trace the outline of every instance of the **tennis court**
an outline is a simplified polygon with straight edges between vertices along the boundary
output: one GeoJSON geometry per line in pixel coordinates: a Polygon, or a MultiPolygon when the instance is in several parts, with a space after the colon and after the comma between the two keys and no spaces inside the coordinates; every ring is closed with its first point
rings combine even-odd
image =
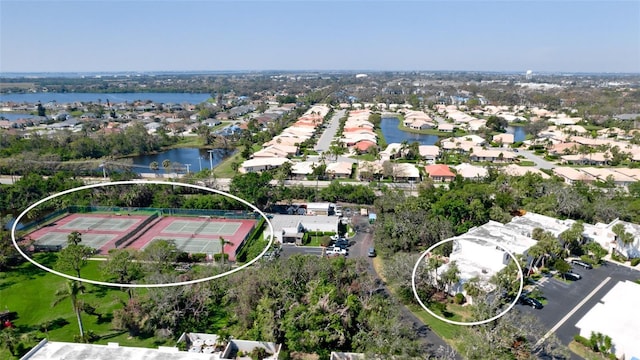
{"type": "Polygon", "coordinates": [[[179,220],[174,220],[162,230],[163,233],[192,234],[215,235],[227,236],[231,236],[235,234],[242,224],[240,223],[212,222],[209,218],[205,221],[179,220]]]}
{"type": "Polygon", "coordinates": [[[170,239],[167,239],[167,237],[154,237],[151,241],[144,246],[143,249],[154,241],[158,240],[173,240],[179,250],[189,253],[201,253],[214,254],[221,253],[221,243],[219,239],[204,238],[178,237],[174,237],[170,239]]]}
{"type": "Polygon", "coordinates": [[[29,234],[28,236],[35,241],[37,245],[50,246],[65,245],[69,234],[77,230],[81,235],[81,244],[97,249],[104,249],[105,252],[116,247],[115,243],[121,238],[135,230],[137,226],[148,218],[148,216],[129,216],[123,217],[115,215],[97,214],[69,214],[69,215],[58,219],[43,226],[29,234]]]}
{"type": "Polygon", "coordinates": [[[135,249],[144,249],[150,242],[160,239],[174,241],[178,249],[190,253],[205,253],[209,255],[217,254],[222,252],[220,238],[225,239],[224,252],[233,261],[238,250],[256,225],[257,220],[237,219],[223,219],[204,217],[193,218],[177,217],[162,217],[133,242],[126,246],[135,249]]]}
{"type": "MultiPolygon", "coordinates": [[[[87,234],[82,234],[82,239],[81,244],[93,248],[98,249],[100,248],[110,241],[116,238],[119,235],[113,234],[98,234],[91,233],[87,234]]],[[[40,237],[36,241],[38,245],[53,246],[60,245],[64,247],[67,243],[69,233],[59,232],[49,232],[40,237]]]]}
{"type": "Polygon", "coordinates": [[[118,231],[123,232],[139,221],[138,219],[132,218],[122,218],[111,215],[105,216],[97,216],[78,216],[67,223],[59,227],[59,229],[75,231],[89,230],[106,231],[118,231]]]}

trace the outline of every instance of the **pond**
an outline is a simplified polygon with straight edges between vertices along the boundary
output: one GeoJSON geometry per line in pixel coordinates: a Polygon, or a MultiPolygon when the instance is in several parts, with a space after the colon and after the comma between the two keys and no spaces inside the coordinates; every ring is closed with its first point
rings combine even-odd
{"type": "Polygon", "coordinates": [[[162,166],[163,161],[169,160],[172,165],[167,172],[175,172],[174,167],[182,169],[181,172],[187,170],[187,164],[190,172],[197,172],[202,170],[214,168],[227,157],[232,154],[232,150],[218,149],[180,148],[175,148],[160,153],[149,155],[137,156],[132,158],[134,166],[133,171],[139,174],[144,173],[153,173],[149,166],[154,161],[158,163],[159,167],[158,173],[163,174],[165,171],[162,166]]]}
{"type": "MultiPolygon", "coordinates": [[[[419,134],[403,131],[398,128],[399,123],[399,119],[394,117],[386,117],[381,119],[381,129],[385,139],[388,144],[393,143],[402,143],[405,139],[410,143],[417,141],[420,145],[434,145],[438,140],[439,136],[431,135],[419,134]]],[[[506,130],[507,133],[514,134],[514,142],[524,141],[526,136],[525,128],[521,126],[508,126],[506,130]]]]}
{"type": "Polygon", "coordinates": [[[398,128],[399,123],[399,119],[394,117],[386,117],[381,119],[381,130],[384,136],[385,140],[388,144],[395,143],[402,143],[405,139],[410,143],[417,142],[423,145],[432,145],[436,143],[439,136],[419,134],[403,131],[398,128]]]}

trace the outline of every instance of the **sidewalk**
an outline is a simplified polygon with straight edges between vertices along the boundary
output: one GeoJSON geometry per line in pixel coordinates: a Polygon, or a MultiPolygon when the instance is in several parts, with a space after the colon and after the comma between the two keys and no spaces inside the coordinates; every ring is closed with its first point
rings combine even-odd
{"type": "Polygon", "coordinates": [[[635,267],[630,265],[630,261],[627,261],[623,263],[617,261],[612,259],[611,256],[611,254],[607,254],[603,259],[604,261],[626,267],[633,270],[640,271],[640,263],[637,265],[635,267]]]}

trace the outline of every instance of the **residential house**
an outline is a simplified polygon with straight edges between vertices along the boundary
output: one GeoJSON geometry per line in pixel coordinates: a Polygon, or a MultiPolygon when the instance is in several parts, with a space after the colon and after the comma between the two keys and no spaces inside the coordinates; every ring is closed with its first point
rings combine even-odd
{"type": "Polygon", "coordinates": [[[403,181],[412,182],[419,181],[420,177],[420,173],[418,169],[412,164],[408,163],[392,163],[393,169],[392,167],[393,177],[394,181],[403,181]]]}
{"type": "Polygon", "coordinates": [[[240,166],[238,170],[242,173],[259,172],[272,169],[278,168],[287,162],[291,162],[289,159],[281,157],[273,158],[267,157],[269,158],[256,158],[247,160],[243,162],[240,166]]]}
{"type": "Polygon", "coordinates": [[[360,161],[357,168],[358,180],[366,180],[370,181],[380,179],[383,173],[383,166],[381,161],[360,161]]]}
{"type": "Polygon", "coordinates": [[[534,167],[528,166],[521,166],[514,164],[510,164],[499,168],[502,172],[510,176],[523,176],[527,174],[527,173],[536,174],[540,176],[544,179],[549,179],[550,177],[549,175],[534,167]]]}
{"type": "Polygon", "coordinates": [[[470,160],[476,162],[483,162],[504,163],[508,163],[513,161],[516,159],[516,155],[512,152],[503,150],[495,149],[486,149],[479,147],[472,147],[470,154],[470,160]]]}
{"type": "Polygon", "coordinates": [[[434,164],[436,161],[440,156],[440,149],[438,146],[432,145],[419,145],[419,151],[420,157],[427,161],[429,163],[434,164]]]}
{"type": "Polygon", "coordinates": [[[358,153],[360,154],[368,152],[371,148],[375,147],[378,145],[374,142],[369,140],[363,140],[358,142],[351,148],[353,149],[358,153]]]}
{"type": "Polygon", "coordinates": [[[353,164],[350,162],[332,162],[327,164],[326,169],[326,173],[332,178],[348,178],[352,175],[353,164]]]}
{"type": "Polygon", "coordinates": [[[565,183],[569,184],[573,184],[577,182],[583,182],[589,184],[594,182],[597,179],[591,175],[570,167],[557,167],[552,170],[555,175],[561,177],[565,183]]]}
{"type": "Polygon", "coordinates": [[[486,168],[466,163],[464,163],[454,166],[456,173],[461,176],[465,179],[471,179],[476,180],[485,178],[488,174],[488,170],[486,168]]]}
{"type": "Polygon", "coordinates": [[[496,143],[506,145],[510,145],[514,143],[514,135],[512,134],[507,133],[504,133],[500,134],[494,135],[492,141],[496,143]]]}
{"type": "Polygon", "coordinates": [[[424,167],[425,171],[431,179],[437,182],[449,182],[453,180],[456,176],[450,169],[447,165],[441,164],[436,164],[432,165],[428,165],[424,167]]]}
{"type": "Polygon", "coordinates": [[[438,131],[443,132],[453,133],[455,127],[453,124],[445,123],[440,123],[438,126],[438,131]]]}
{"type": "Polygon", "coordinates": [[[614,171],[609,168],[602,168],[586,167],[581,169],[579,170],[590,175],[596,178],[600,181],[605,182],[611,181],[617,186],[625,188],[629,185],[637,180],[620,172],[614,171]]]}

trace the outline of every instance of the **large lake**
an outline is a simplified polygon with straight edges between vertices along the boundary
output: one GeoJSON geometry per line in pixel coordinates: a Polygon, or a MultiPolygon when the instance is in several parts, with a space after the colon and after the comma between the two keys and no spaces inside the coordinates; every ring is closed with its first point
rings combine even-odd
{"type": "Polygon", "coordinates": [[[212,96],[207,93],[50,93],[7,94],[0,94],[0,102],[31,103],[36,103],[38,102],[45,103],[54,101],[58,103],[87,102],[99,102],[106,103],[107,100],[112,103],[143,101],[151,100],[149,101],[160,103],[173,103],[180,104],[184,103],[195,104],[200,104],[212,96]]]}
{"type": "MultiPolygon", "coordinates": [[[[439,136],[419,134],[403,131],[398,128],[399,123],[399,119],[394,117],[386,117],[381,119],[381,130],[387,143],[401,143],[406,139],[409,143],[416,142],[422,145],[432,145],[436,143],[439,136]]],[[[514,134],[514,140],[516,142],[525,140],[526,133],[523,127],[517,127],[509,126],[507,129],[507,133],[514,134]]]]}

